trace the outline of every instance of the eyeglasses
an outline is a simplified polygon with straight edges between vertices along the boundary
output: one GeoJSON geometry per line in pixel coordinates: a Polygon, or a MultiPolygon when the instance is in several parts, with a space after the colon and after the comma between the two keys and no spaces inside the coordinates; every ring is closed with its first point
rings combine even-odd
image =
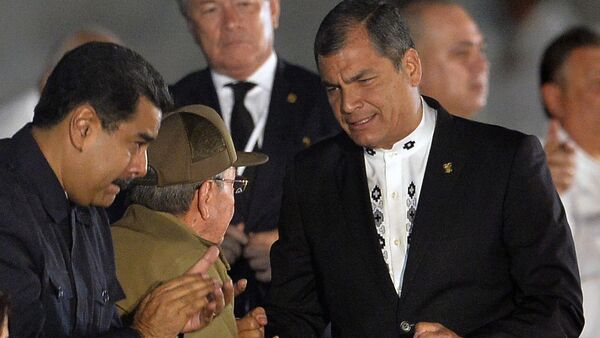
{"type": "Polygon", "coordinates": [[[236,179],[214,178],[212,179],[215,181],[221,181],[227,183],[232,183],[233,185],[234,194],[237,194],[242,193],[245,189],[248,183],[248,179],[245,178],[241,176],[237,176],[236,179]]]}

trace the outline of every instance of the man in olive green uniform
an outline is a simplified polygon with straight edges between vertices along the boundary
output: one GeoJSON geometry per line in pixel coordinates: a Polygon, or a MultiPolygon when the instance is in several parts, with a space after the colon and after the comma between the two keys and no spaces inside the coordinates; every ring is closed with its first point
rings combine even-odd
{"type": "MultiPolygon", "coordinates": [[[[147,291],[157,284],[186,272],[211,246],[220,244],[234,211],[234,193],[243,192],[247,180],[235,177],[235,167],[261,164],[267,161],[267,156],[259,153],[236,152],[226,126],[217,113],[208,107],[196,105],[184,107],[166,116],[163,120],[157,139],[148,149],[149,168],[146,177],[139,179],[131,190],[129,197],[132,203],[121,220],[113,225],[112,232],[116,258],[117,276],[125,291],[126,298],[117,304],[122,311],[129,312],[134,310],[147,291]]],[[[190,337],[240,337],[254,331],[263,332],[266,316],[263,308],[256,308],[237,322],[233,314],[233,304],[230,304],[201,331],[184,335],[190,337]]],[[[227,272],[229,265],[222,255],[208,271],[208,277],[221,284],[231,282],[227,272]]]]}

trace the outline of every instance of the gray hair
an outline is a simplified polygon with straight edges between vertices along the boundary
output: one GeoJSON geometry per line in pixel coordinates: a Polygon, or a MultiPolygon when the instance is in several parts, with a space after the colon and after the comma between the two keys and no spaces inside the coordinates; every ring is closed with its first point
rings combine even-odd
{"type": "Polygon", "coordinates": [[[404,22],[397,6],[382,1],[370,0],[345,0],[338,4],[325,18],[319,28],[314,45],[314,55],[318,66],[318,56],[326,56],[336,53],[345,47],[347,33],[361,24],[367,31],[371,44],[377,49],[380,54],[391,60],[398,70],[405,52],[414,46],[408,27],[404,22]]]}
{"type": "MultiPolygon", "coordinates": [[[[195,191],[206,181],[194,183],[179,184],[161,187],[145,185],[138,185],[131,188],[128,197],[130,203],[141,205],[153,210],[164,212],[179,216],[185,214],[189,209],[193,199],[195,191]]],[[[223,189],[223,181],[215,181],[219,189],[223,189]]],[[[212,178],[224,179],[223,171],[212,178]]]]}

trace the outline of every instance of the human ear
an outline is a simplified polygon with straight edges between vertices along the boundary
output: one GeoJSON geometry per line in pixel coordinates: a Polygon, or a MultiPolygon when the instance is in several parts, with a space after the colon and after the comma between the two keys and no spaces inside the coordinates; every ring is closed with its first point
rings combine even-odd
{"type": "Polygon", "coordinates": [[[564,115],[564,112],[562,108],[562,91],[559,85],[555,83],[547,83],[542,85],[541,89],[541,93],[544,106],[546,107],[552,117],[561,119],[564,115]]]}
{"type": "Polygon", "coordinates": [[[84,151],[86,146],[101,126],[101,124],[94,108],[88,104],[82,104],[73,109],[69,115],[69,134],[72,146],[80,152],[84,151]]]}
{"type": "Polygon", "coordinates": [[[410,84],[414,87],[418,87],[420,83],[422,75],[422,71],[421,62],[418,53],[415,49],[411,48],[407,50],[402,58],[402,68],[409,78],[410,84]]]}
{"type": "Polygon", "coordinates": [[[273,29],[277,29],[279,25],[280,7],[280,1],[278,0],[270,0],[270,6],[271,18],[273,29]]]}
{"type": "Polygon", "coordinates": [[[210,194],[211,185],[212,181],[204,181],[201,185],[195,192],[196,207],[198,210],[202,218],[206,220],[210,218],[210,204],[212,201],[210,194]]]}

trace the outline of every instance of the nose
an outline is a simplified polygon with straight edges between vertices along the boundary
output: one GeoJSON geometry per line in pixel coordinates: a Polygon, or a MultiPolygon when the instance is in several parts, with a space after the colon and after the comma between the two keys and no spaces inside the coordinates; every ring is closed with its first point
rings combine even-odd
{"type": "Polygon", "coordinates": [[[147,152],[145,148],[140,148],[132,157],[128,169],[127,173],[129,178],[142,177],[146,175],[147,171],[147,152]]]}
{"type": "Polygon", "coordinates": [[[351,113],[362,107],[363,104],[360,96],[358,90],[347,88],[342,89],[342,97],[341,108],[344,113],[351,113]]]}
{"type": "Polygon", "coordinates": [[[238,12],[234,5],[226,5],[224,8],[223,12],[223,16],[225,27],[229,29],[232,29],[238,26],[240,21],[240,17],[238,12]]]}
{"type": "Polygon", "coordinates": [[[472,57],[471,62],[471,69],[473,73],[479,74],[485,72],[487,72],[489,68],[489,62],[486,55],[485,51],[479,50],[477,50],[472,57]]]}

